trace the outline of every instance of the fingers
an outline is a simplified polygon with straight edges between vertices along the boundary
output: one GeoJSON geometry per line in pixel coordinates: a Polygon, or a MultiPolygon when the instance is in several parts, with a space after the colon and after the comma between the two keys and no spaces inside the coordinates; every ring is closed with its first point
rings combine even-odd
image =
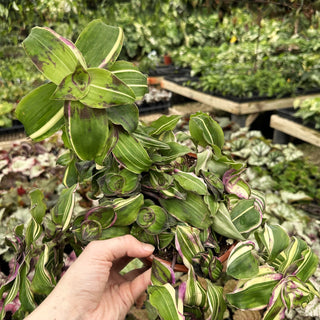
{"type": "Polygon", "coordinates": [[[139,241],[131,235],[123,236],[106,240],[94,241],[89,244],[85,250],[89,254],[101,259],[112,262],[116,260],[126,256],[131,257],[141,258],[149,256],[154,250],[153,246],[149,244],[143,243],[139,241]]]}
{"type": "Polygon", "coordinates": [[[148,269],[148,270],[138,276],[133,280],[130,283],[130,287],[132,296],[134,301],[136,301],[147,288],[151,283],[151,269],[148,269]]]}

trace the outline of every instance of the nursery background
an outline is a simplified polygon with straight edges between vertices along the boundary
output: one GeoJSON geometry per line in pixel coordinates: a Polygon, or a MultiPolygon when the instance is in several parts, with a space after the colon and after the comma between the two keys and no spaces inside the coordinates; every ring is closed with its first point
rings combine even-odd
{"type": "MultiPolygon", "coordinates": [[[[242,177],[254,188],[266,194],[264,218],[270,223],[280,224],[291,236],[299,236],[312,248],[316,255],[320,255],[320,69],[320,0],[257,0],[247,1],[225,0],[173,0],[155,1],[133,0],[123,1],[67,0],[2,0],[0,4],[0,232],[0,286],[4,284],[14,268],[14,251],[8,239],[12,239],[14,228],[30,221],[30,192],[36,188],[42,189],[48,211],[54,207],[62,191],[65,168],[56,160],[66,151],[59,133],[37,144],[26,138],[23,125],[17,119],[15,113],[17,105],[24,95],[47,81],[30,61],[21,45],[34,26],[46,26],[74,42],[86,25],[94,19],[101,19],[105,24],[122,27],[125,37],[119,58],[134,63],[148,78],[148,93],[137,103],[141,121],[152,122],[164,115],[180,115],[178,129],[187,133],[190,114],[199,111],[207,112],[223,129],[225,141],[224,152],[235,160],[248,165],[242,177]]],[[[320,319],[320,303],[317,297],[305,308],[298,308],[285,314],[286,319],[320,319]]],[[[75,213],[94,207],[89,188],[83,183],[76,193],[75,213]]],[[[149,303],[132,309],[127,319],[158,319],[153,307],[149,303]]],[[[261,311],[243,311],[227,308],[222,319],[263,319],[261,311]]],[[[17,298],[6,306],[6,319],[19,319],[19,314],[14,315],[21,305],[17,298]]],[[[320,271],[319,266],[311,280],[319,292],[320,286],[320,271]]],[[[224,281],[224,294],[232,291],[235,285],[232,281],[224,281]]],[[[65,267],[72,263],[75,254],[66,251],[65,267]]],[[[0,302],[1,309],[5,297],[0,302]]]]}

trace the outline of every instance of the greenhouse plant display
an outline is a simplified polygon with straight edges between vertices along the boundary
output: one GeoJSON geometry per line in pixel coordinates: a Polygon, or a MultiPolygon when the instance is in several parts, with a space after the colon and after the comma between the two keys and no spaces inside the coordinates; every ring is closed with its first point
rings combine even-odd
{"type": "Polygon", "coordinates": [[[290,237],[280,225],[269,225],[263,220],[264,195],[250,187],[241,176],[245,166],[223,153],[224,134],[220,126],[209,115],[199,112],[191,116],[189,122],[189,133],[174,131],[181,116],[163,116],[147,125],[139,121],[139,114],[135,101],[141,99],[147,90],[147,78],[131,63],[117,60],[123,41],[122,28],[109,26],[98,20],[93,20],[80,34],[75,44],[47,28],[35,27],[23,43],[26,52],[36,66],[49,81],[31,92],[20,101],[16,111],[17,118],[22,122],[29,137],[36,141],[44,140],[60,129],[65,146],[69,151],[58,158],[58,163],[66,166],[63,182],[65,186],[53,208],[48,211],[41,189],[30,191],[31,215],[28,225],[18,225],[15,229],[15,241],[9,242],[16,255],[14,272],[0,288],[0,293],[3,303],[0,319],[5,317],[6,308],[18,295],[21,305],[14,315],[16,319],[24,318],[49,294],[61,277],[64,265],[64,253],[69,246],[78,255],[89,242],[129,234],[155,246],[151,278],[152,284],[148,289],[148,302],[161,319],[223,319],[226,308],[264,310],[264,319],[283,319],[287,310],[307,304],[319,294],[310,280],[318,265],[318,258],[304,241],[296,237],[290,237]],[[80,185],[87,186],[87,196],[94,200],[95,205],[84,212],[74,213],[75,195],[80,185]],[[223,296],[223,280],[227,277],[237,280],[236,289],[223,296]],[[178,281],[175,271],[177,264],[187,272],[186,280],[178,281]],[[168,266],[163,260],[170,260],[168,266]]]}

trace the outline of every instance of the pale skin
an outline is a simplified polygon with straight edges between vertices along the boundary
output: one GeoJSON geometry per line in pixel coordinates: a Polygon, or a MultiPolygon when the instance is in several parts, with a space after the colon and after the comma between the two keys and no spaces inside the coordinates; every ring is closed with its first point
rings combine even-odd
{"type": "Polygon", "coordinates": [[[66,319],[71,320],[123,320],[134,303],[144,292],[150,283],[151,269],[135,270],[130,272],[125,275],[118,274],[128,262],[133,258],[144,258],[150,256],[154,249],[152,245],[143,243],[128,235],[108,240],[94,241],[89,244],[60,280],[55,288],[39,307],[28,316],[25,320],[62,320],[66,319]]]}

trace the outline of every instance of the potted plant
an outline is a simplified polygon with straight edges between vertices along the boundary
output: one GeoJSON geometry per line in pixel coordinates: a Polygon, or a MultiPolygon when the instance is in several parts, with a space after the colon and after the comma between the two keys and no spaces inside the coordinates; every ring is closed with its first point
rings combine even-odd
{"type": "MultiPolygon", "coordinates": [[[[16,253],[16,264],[14,273],[0,289],[0,297],[4,297],[4,305],[8,304],[19,294],[21,305],[15,316],[20,319],[33,310],[50,292],[61,276],[64,264],[63,257],[67,247],[78,255],[91,240],[106,239],[130,233],[142,241],[150,243],[156,247],[155,256],[171,262],[169,266],[157,258],[152,261],[152,285],[148,288],[149,301],[162,319],[222,319],[227,304],[239,309],[266,309],[264,319],[280,319],[288,309],[306,304],[319,294],[309,280],[318,265],[318,258],[302,239],[292,238],[279,226],[270,226],[263,221],[264,195],[254,190],[242,179],[243,165],[222,153],[224,135],[222,129],[209,115],[200,112],[190,116],[189,133],[174,131],[180,116],[163,116],[148,125],[140,122],[134,101],[141,98],[147,90],[147,79],[130,62],[115,61],[121,49],[123,34],[120,28],[108,26],[95,19],[83,30],[74,44],[47,28],[35,27],[23,44],[27,53],[40,71],[48,78],[49,82],[31,92],[21,100],[15,112],[24,125],[27,133],[34,141],[42,140],[61,128],[64,144],[70,150],[58,159],[58,163],[66,166],[64,181],[65,187],[54,207],[48,213],[41,190],[37,189],[30,192],[31,204],[31,218],[27,226],[20,225],[15,228],[16,241],[10,242],[16,253]],[[74,213],[75,195],[80,184],[87,187],[87,196],[94,200],[95,206],[83,212],[74,213]],[[237,288],[224,297],[221,282],[226,275],[237,280],[237,288]],[[187,272],[187,280],[175,284],[175,264],[185,265],[187,272]],[[221,256],[231,248],[229,259],[223,263],[221,256]]],[[[2,308],[0,319],[4,318],[6,308],[2,308]]]]}

